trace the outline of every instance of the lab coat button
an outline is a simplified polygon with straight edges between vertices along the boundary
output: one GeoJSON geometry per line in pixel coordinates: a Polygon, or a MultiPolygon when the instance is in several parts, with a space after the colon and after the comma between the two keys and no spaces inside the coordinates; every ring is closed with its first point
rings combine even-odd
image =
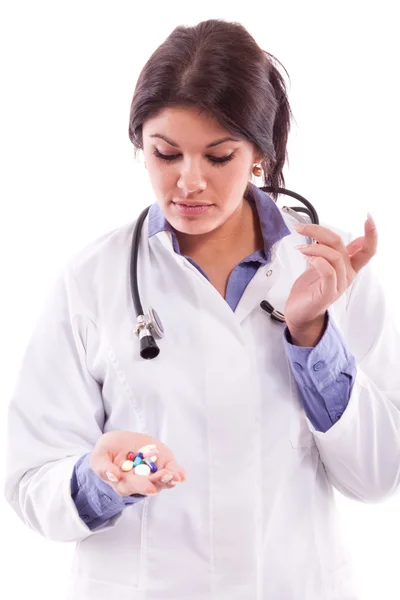
{"type": "Polygon", "coordinates": [[[271,269],[267,271],[266,275],[267,277],[271,276],[271,275],[273,271],[271,269]]]}
{"type": "Polygon", "coordinates": [[[337,413],[335,419],[336,417],[336,421],[337,421],[341,418],[342,414],[343,413],[337,413]]]}
{"type": "Polygon", "coordinates": [[[323,361],[320,361],[316,363],[313,367],[314,371],[317,371],[321,369],[323,365],[323,361]]]}
{"type": "Polygon", "coordinates": [[[302,365],[296,362],[294,364],[295,369],[299,371],[301,371],[303,369],[302,365]]]}

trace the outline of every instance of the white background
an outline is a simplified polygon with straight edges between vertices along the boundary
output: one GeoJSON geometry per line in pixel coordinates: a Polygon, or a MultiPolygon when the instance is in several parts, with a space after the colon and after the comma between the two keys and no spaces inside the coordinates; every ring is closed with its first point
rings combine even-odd
{"type": "MultiPolygon", "coordinates": [[[[399,191],[396,187],[398,175],[399,108],[397,1],[281,2],[242,3],[233,9],[230,2],[184,2],[84,1],[14,1],[2,4],[0,19],[1,80],[0,84],[1,194],[1,369],[0,438],[4,446],[6,412],[22,355],[46,292],[65,263],[87,243],[106,232],[134,219],[148,201],[150,184],[141,160],[135,162],[127,131],[130,104],[138,74],[154,50],[178,24],[193,25],[202,20],[216,18],[241,22],[263,48],[278,58],[290,73],[289,98],[295,118],[289,140],[289,167],[285,168],[286,187],[302,194],[316,206],[321,220],[361,235],[368,210],[376,220],[380,237],[378,254],[372,259],[394,308],[399,305],[398,254],[399,191]]],[[[382,504],[367,506],[336,495],[346,537],[357,566],[362,599],[395,600],[400,594],[398,576],[400,521],[400,495],[382,504]]],[[[2,598],[54,600],[61,598],[71,563],[73,544],[57,544],[42,539],[21,523],[1,496],[2,583],[2,598]]]]}

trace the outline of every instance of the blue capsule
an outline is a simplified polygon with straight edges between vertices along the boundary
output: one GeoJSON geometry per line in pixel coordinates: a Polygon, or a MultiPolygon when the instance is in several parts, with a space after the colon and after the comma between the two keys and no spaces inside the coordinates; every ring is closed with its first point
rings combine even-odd
{"type": "Polygon", "coordinates": [[[156,464],[149,459],[151,458],[146,458],[142,461],[150,468],[152,473],[154,473],[158,471],[158,468],[156,464]]]}
{"type": "Polygon", "coordinates": [[[138,465],[142,464],[142,462],[143,454],[141,458],[138,454],[135,458],[135,460],[133,462],[133,467],[140,466],[138,465]]]}

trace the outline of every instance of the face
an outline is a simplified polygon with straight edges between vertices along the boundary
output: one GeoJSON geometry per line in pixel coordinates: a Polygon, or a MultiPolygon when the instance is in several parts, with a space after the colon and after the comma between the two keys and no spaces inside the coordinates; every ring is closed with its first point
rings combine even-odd
{"type": "Polygon", "coordinates": [[[207,234],[222,227],[240,213],[243,203],[243,197],[253,166],[262,158],[255,154],[253,144],[230,134],[212,116],[199,111],[197,107],[168,107],[161,113],[143,124],[143,144],[146,166],[157,201],[164,215],[175,230],[184,234],[207,234]],[[222,138],[232,138],[221,142],[222,138]]]}

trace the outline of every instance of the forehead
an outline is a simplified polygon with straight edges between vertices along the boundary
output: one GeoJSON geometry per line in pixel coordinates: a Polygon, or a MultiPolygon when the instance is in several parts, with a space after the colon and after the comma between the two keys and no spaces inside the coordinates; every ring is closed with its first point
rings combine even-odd
{"type": "Polygon", "coordinates": [[[193,143],[195,135],[196,144],[205,145],[222,138],[227,137],[233,138],[240,142],[239,136],[232,134],[219,123],[213,115],[202,110],[197,107],[167,107],[157,115],[145,121],[143,125],[143,135],[154,141],[158,139],[150,137],[156,134],[161,134],[180,145],[193,143]]]}
{"type": "Polygon", "coordinates": [[[199,126],[207,125],[207,127],[218,128],[223,131],[225,131],[219,124],[214,116],[210,113],[206,112],[198,107],[181,106],[176,106],[172,107],[167,107],[163,109],[155,116],[145,121],[143,129],[151,127],[165,125],[163,126],[173,125],[177,123],[188,123],[199,126]]]}

